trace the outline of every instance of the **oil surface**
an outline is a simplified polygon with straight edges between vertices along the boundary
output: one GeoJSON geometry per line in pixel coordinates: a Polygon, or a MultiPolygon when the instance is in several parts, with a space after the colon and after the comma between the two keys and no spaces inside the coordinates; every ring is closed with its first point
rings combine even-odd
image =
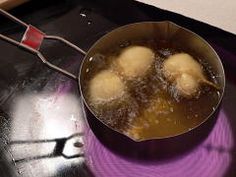
{"type": "MultiPolygon", "coordinates": [[[[97,54],[91,58],[91,64],[88,70],[85,87],[85,96],[89,104],[99,119],[109,126],[127,135],[133,139],[138,140],[166,137],[183,133],[201,124],[215,108],[220,98],[220,91],[207,85],[202,84],[196,96],[187,99],[178,94],[174,86],[167,81],[163,75],[162,68],[163,61],[171,55],[182,52],[188,53],[188,52],[165,41],[158,41],[151,40],[147,41],[138,41],[126,42],[102,54],[97,54]],[[117,67],[115,61],[116,57],[121,53],[124,48],[134,45],[139,45],[151,48],[155,53],[155,59],[154,61],[146,73],[141,77],[133,79],[128,79],[124,77],[117,71],[117,67]],[[109,102],[101,104],[94,104],[89,99],[90,96],[88,92],[89,82],[94,75],[100,71],[108,68],[113,70],[116,74],[120,76],[126,86],[125,90],[126,94],[122,98],[109,102]]],[[[203,59],[198,57],[193,54],[189,53],[202,65],[205,77],[210,81],[216,83],[215,74],[203,59]]]]}

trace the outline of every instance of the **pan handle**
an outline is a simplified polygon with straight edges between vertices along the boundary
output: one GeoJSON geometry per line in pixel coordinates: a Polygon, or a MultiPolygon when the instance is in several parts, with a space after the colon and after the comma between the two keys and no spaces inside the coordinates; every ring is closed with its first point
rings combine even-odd
{"type": "Polygon", "coordinates": [[[58,36],[55,36],[47,35],[38,29],[31,25],[29,25],[13,16],[7,12],[1,9],[0,10],[0,14],[4,15],[5,16],[11,20],[25,27],[26,27],[25,33],[24,34],[20,42],[3,35],[4,34],[0,34],[0,38],[12,44],[22,48],[38,56],[42,62],[48,66],[49,67],[73,79],[77,80],[77,76],[57,66],[56,66],[48,61],[39,50],[42,43],[44,39],[55,40],[57,40],[71,47],[75,50],[79,52],[84,55],[86,55],[86,52],[77,46],[65,39],[58,36]]]}

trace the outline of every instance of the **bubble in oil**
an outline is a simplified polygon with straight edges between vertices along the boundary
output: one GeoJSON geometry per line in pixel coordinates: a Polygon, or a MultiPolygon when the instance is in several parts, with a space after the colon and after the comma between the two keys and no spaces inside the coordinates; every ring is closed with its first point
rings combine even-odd
{"type": "Polygon", "coordinates": [[[131,45],[131,42],[129,41],[124,41],[120,43],[119,46],[121,48],[125,48],[131,45]]]}
{"type": "Polygon", "coordinates": [[[158,54],[162,56],[161,57],[167,58],[168,57],[174,53],[168,48],[165,48],[163,49],[158,50],[158,54]]]}
{"type": "Polygon", "coordinates": [[[136,117],[136,113],[132,111],[127,115],[131,118],[132,118],[136,117]]]}

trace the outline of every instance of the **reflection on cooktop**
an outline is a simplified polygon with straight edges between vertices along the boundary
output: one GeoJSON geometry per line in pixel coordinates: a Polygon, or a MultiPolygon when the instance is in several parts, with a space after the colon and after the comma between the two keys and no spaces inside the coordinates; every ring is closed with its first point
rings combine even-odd
{"type": "Polygon", "coordinates": [[[39,172],[44,169],[49,174],[55,174],[58,169],[66,162],[66,164],[82,164],[84,160],[83,155],[83,151],[81,147],[75,147],[73,143],[80,143],[83,145],[82,133],[83,129],[83,114],[81,108],[81,101],[78,95],[74,95],[70,93],[71,87],[76,86],[67,81],[65,84],[60,84],[55,92],[41,93],[24,94],[20,95],[14,99],[14,103],[12,107],[12,118],[10,134],[10,151],[14,157],[15,163],[20,164],[18,171],[23,173],[24,170],[30,170],[28,165],[23,168],[20,167],[26,164],[38,164],[42,163],[43,167],[39,172]]]}
{"type": "MultiPolygon", "coordinates": [[[[34,56],[0,40],[1,59],[0,72],[0,139],[13,163],[14,167],[21,177],[76,177],[80,176],[85,177],[115,177],[119,176],[130,177],[140,176],[144,177],[161,176],[167,177],[186,176],[206,177],[225,176],[230,177],[235,175],[235,167],[236,161],[234,141],[236,131],[234,117],[236,113],[233,106],[236,99],[230,93],[235,90],[236,84],[233,80],[228,78],[228,84],[223,105],[216,123],[209,135],[197,146],[187,153],[173,159],[145,161],[122,156],[109,146],[98,139],[97,134],[88,127],[81,97],[78,88],[78,83],[49,69],[34,56]]],[[[203,24],[181,16],[129,0],[110,1],[100,0],[79,1],[75,0],[62,0],[55,2],[50,1],[42,3],[38,1],[31,1],[11,11],[16,16],[36,26],[48,34],[59,35],[74,43],[83,49],[88,50],[95,41],[104,34],[117,27],[128,23],[149,20],[170,20],[194,31],[211,41],[218,46],[220,41],[219,51],[226,67],[236,66],[232,62],[228,64],[228,58],[236,58],[231,45],[222,45],[223,40],[236,41],[235,37],[203,24]]],[[[55,64],[77,74],[83,57],[60,43],[52,41],[44,41],[41,51],[55,64]]],[[[0,32],[15,38],[20,37],[22,30],[1,18],[0,32]]],[[[228,75],[235,76],[235,69],[231,68],[228,75]]],[[[125,146],[121,148],[130,148],[125,146]]],[[[138,151],[133,149],[134,153],[138,151]]]]}

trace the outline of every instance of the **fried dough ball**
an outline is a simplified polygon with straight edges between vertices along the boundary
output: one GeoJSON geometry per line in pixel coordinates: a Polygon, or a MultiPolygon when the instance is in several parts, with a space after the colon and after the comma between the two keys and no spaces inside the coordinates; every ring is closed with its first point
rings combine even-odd
{"type": "Polygon", "coordinates": [[[204,83],[209,85],[218,89],[218,86],[211,82],[206,79],[203,73],[201,65],[191,56],[189,54],[183,53],[178,53],[180,54],[175,54],[166,59],[163,64],[163,72],[165,77],[171,82],[176,84],[176,88],[181,95],[185,97],[192,97],[199,89],[200,83],[204,83]]]}
{"type": "Polygon", "coordinates": [[[114,100],[119,98],[124,94],[125,86],[123,82],[120,77],[113,72],[109,70],[103,70],[94,76],[91,80],[89,84],[89,93],[92,103],[102,103],[114,100]]]}
{"type": "Polygon", "coordinates": [[[195,60],[194,61],[193,57],[188,54],[184,53],[178,53],[180,54],[175,54],[166,59],[163,64],[164,74],[168,79],[173,80],[174,80],[182,74],[185,73],[187,73],[194,76],[194,77],[199,78],[203,77],[201,65],[195,60]]]}
{"type": "Polygon", "coordinates": [[[181,95],[188,96],[194,95],[198,90],[199,85],[197,81],[192,75],[185,73],[184,72],[181,76],[176,79],[176,88],[180,93],[181,95]]]}
{"type": "Polygon", "coordinates": [[[149,48],[142,46],[130,46],[122,51],[120,55],[119,55],[117,59],[117,63],[122,75],[126,77],[131,78],[138,77],[144,75],[145,73],[149,68],[154,60],[154,52],[149,48]]]}

